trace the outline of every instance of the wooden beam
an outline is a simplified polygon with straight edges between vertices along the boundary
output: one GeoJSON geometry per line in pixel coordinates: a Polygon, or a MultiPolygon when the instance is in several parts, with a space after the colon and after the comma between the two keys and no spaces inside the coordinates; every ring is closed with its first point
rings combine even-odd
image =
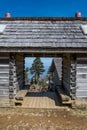
{"type": "Polygon", "coordinates": [[[75,99],[76,91],[76,55],[67,54],[63,56],[63,60],[62,65],[63,63],[62,68],[62,84],[64,87],[68,95],[70,95],[72,99],[75,99]]]}
{"type": "Polygon", "coordinates": [[[6,53],[5,52],[11,53],[9,52],[16,53],[14,52],[19,53],[32,54],[32,55],[35,54],[39,54],[37,55],[41,54],[43,57],[43,54],[47,55],[51,54],[52,55],[53,54],[54,55],[68,53],[78,53],[76,54],[81,53],[85,53],[83,54],[87,53],[87,48],[69,48],[61,47],[63,48],[59,47],[54,47],[56,48],[52,47],[0,47],[0,52],[6,53]]]}

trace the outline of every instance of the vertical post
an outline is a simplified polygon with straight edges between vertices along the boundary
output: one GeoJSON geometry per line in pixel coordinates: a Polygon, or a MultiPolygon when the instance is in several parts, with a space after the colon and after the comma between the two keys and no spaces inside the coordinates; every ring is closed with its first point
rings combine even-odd
{"type": "Polygon", "coordinates": [[[25,85],[25,57],[23,55],[23,85],[25,85]]]}
{"type": "Polygon", "coordinates": [[[76,89],[76,55],[65,54],[63,57],[62,64],[62,84],[67,94],[68,95],[73,99],[75,99],[76,89]]]}
{"type": "Polygon", "coordinates": [[[14,98],[14,80],[15,66],[15,59],[14,55],[11,55],[10,53],[9,66],[9,98],[12,99],[14,98]]]}
{"type": "Polygon", "coordinates": [[[71,68],[70,72],[71,70],[70,77],[70,89],[71,93],[69,94],[71,94],[71,98],[74,99],[76,98],[76,64],[77,66],[76,58],[77,60],[76,55],[72,54],[74,55],[71,55],[71,68]]]}
{"type": "Polygon", "coordinates": [[[62,65],[62,85],[65,90],[67,95],[70,96],[70,54],[65,54],[64,56],[63,54],[62,65]]]}
{"type": "Polygon", "coordinates": [[[19,90],[23,88],[23,79],[24,81],[23,77],[24,75],[23,72],[24,74],[23,70],[24,72],[23,66],[24,68],[23,64],[24,60],[23,62],[24,58],[23,60],[23,55],[17,54],[10,54],[9,65],[9,98],[12,99],[13,99],[15,95],[16,95],[19,90]]]}
{"type": "Polygon", "coordinates": [[[16,78],[15,76],[16,89],[16,94],[19,90],[20,92],[20,89],[24,89],[23,88],[24,82],[23,84],[24,80],[23,82],[24,78],[24,73],[23,75],[24,69],[24,59],[23,54],[18,53],[17,55],[17,52],[15,56],[16,64],[16,73],[15,74],[16,78]]]}

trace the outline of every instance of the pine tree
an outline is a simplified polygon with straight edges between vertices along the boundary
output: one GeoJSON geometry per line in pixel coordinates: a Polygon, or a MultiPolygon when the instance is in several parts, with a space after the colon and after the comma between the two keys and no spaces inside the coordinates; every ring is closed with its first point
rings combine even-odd
{"type": "Polygon", "coordinates": [[[29,77],[28,76],[29,68],[27,66],[25,69],[25,78],[29,77]]]}
{"type": "Polygon", "coordinates": [[[28,80],[28,75],[29,69],[30,68],[26,67],[24,72],[25,80],[25,84],[28,80]]]}
{"type": "Polygon", "coordinates": [[[31,69],[30,67],[30,72],[33,76],[34,78],[35,76],[35,80],[38,82],[39,79],[41,74],[45,71],[44,68],[43,62],[41,61],[40,57],[36,57],[33,62],[32,65],[31,69]]]}

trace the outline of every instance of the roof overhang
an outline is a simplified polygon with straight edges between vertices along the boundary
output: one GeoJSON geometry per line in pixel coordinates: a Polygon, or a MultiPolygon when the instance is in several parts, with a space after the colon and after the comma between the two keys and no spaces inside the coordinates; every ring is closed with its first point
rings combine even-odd
{"type": "Polygon", "coordinates": [[[56,54],[72,53],[78,53],[76,54],[81,53],[87,53],[87,48],[52,48],[54,47],[50,48],[48,48],[42,47],[44,48],[34,47],[0,47],[0,52],[15,52],[22,53],[20,52],[25,53],[36,54],[34,53],[40,54],[38,53],[42,54],[46,54],[44,55],[49,54],[57,55],[56,54]]]}

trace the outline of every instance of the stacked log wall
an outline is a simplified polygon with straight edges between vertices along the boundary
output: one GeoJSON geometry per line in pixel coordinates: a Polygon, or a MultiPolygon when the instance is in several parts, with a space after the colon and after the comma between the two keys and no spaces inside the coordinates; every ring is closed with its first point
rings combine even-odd
{"type": "Polygon", "coordinates": [[[55,68],[53,74],[53,80],[55,84],[55,86],[61,86],[62,72],[62,58],[56,58],[55,57],[54,62],[55,67],[53,68],[55,68]]]}
{"type": "Polygon", "coordinates": [[[67,55],[63,57],[62,66],[62,83],[68,95],[71,96],[72,99],[75,99],[76,97],[76,57],[68,55],[67,55]]]}
{"type": "Polygon", "coordinates": [[[23,55],[16,54],[14,55],[11,54],[10,57],[10,84],[9,82],[10,86],[10,89],[9,94],[10,98],[14,98],[14,97],[17,93],[19,90],[23,88],[23,79],[24,81],[23,77],[24,73],[23,74],[24,68],[24,67],[23,63],[24,65],[23,61],[24,61],[23,55]]]}
{"type": "Polygon", "coordinates": [[[61,79],[58,74],[56,69],[55,68],[53,75],[53,80],[55,84],[55,86],[58,86],[59,85],[60,87],[61,83],[61,79]]]}
{"type": "Polygon", "coordinates": [[[16,90],[14,76],[16,71],[15,70],[16,65],[15,62],[15,56],[11,54],[10,54],[9,67],[9,97],[10,99],[14,98],[14,91],[16,90]]]}
{"type": "Polygon", "coordinates": [[[3,54],[5,53],[1,54],[0,52],[0,107],[6,107],[10,105],[9,98],[9,54],[3,54]]]}
{"type": "Polygon", "coordinates": [[[85,57],[82,58],[78,58],[77,61],[77,68],[76,79],[77,77],[76,83],[77,87],[76,88],[76,97],[79,98],[85,98],[86,97],[87,99],[87,58],[83,58],[85,57]]]}
{"type": "Polygon", "coordinates": [[[6,54],[1,55],[0,53],[0,97],[8,97],[9,95],[9,54],[5,55],[6,54]]]}

